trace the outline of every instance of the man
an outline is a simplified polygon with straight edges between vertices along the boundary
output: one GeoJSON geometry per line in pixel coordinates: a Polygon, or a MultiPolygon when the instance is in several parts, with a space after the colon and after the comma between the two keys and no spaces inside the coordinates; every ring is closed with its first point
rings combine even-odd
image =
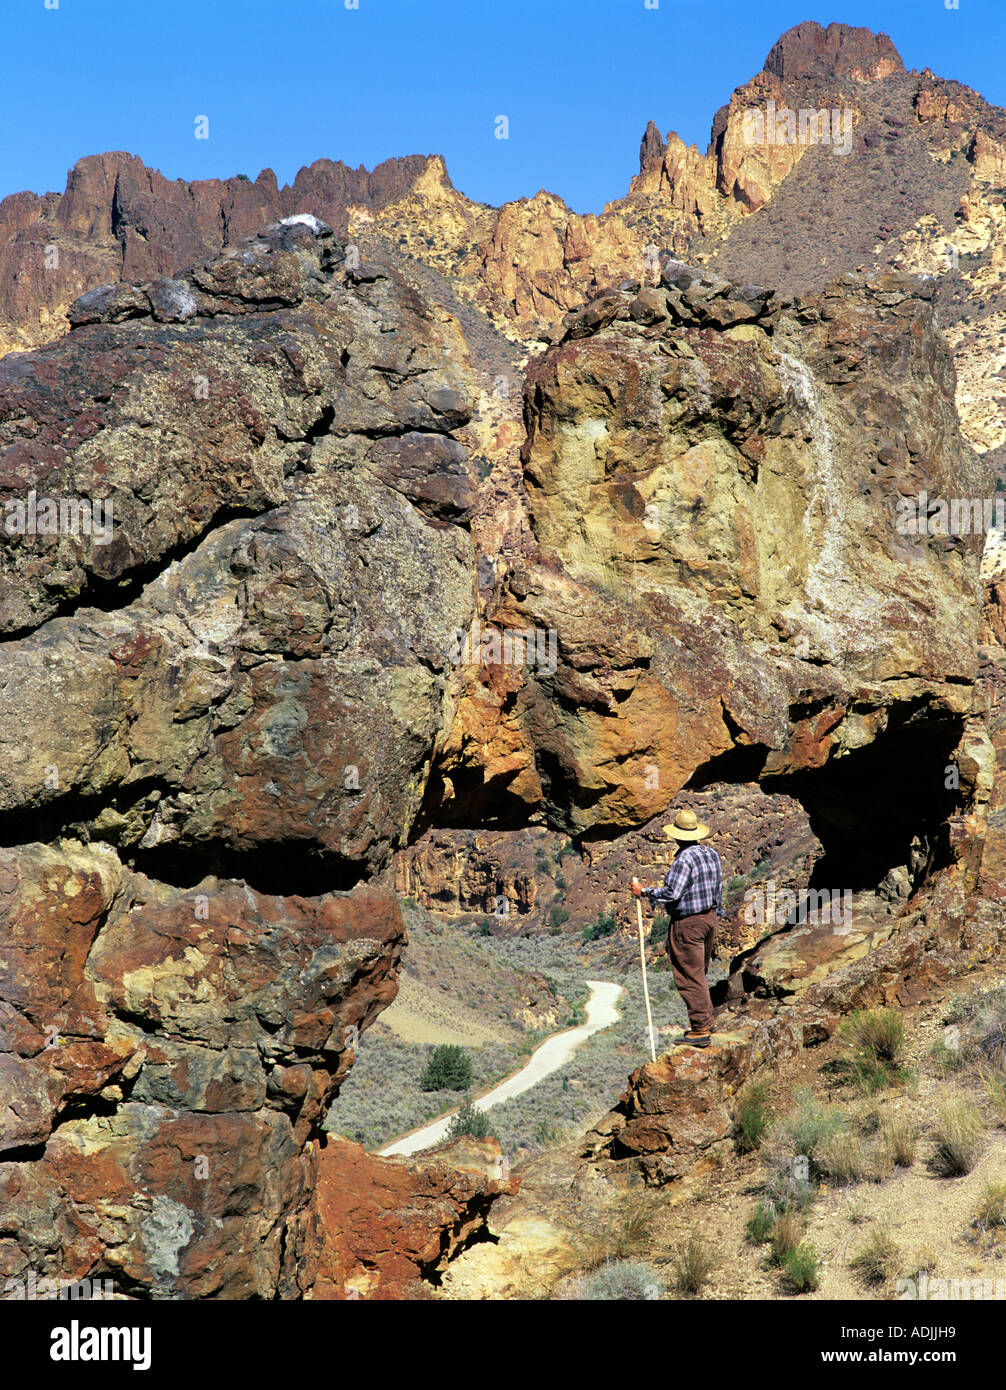
{"type": "Polygon", "coordinates": [[[635,877],[632,882],[633,896],[647,896],[651,902],[664,904],[669,915],[668,952],[671,960],[675,985],[687,1008],[690,1027],[675,1043],[703,1047],[709,1046],[714,1022],[714,1013],[706,977],[715,942],[717,915],[722,915],[722,869],[720,857],[713,848],[699,843],[710,834],[710,827],[699,822],[693,811],[684,808],[664,830],[678,850],[667,872],[663,885],[644,889],[635,877]]]}

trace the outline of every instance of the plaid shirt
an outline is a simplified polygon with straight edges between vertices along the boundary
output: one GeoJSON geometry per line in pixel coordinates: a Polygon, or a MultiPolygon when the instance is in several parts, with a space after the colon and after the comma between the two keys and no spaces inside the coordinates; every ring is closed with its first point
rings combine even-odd
{"type": "Polygon", "coordinates": [[[653,903],[666,903],[672,919],[707,912],[713,906],[722,917],[722,869],[719,854],[710,847],[696,843],[689,845],[678,853],[668,869],[663,886],[643,890],[653,903]]]}

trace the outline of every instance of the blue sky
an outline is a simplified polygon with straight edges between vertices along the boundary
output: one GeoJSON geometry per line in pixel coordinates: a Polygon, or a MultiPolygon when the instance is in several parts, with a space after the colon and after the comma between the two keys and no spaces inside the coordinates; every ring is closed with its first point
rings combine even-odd
{"type": "Polygon", "coordinates": [[[959,10],[948,10],[944,0],[848,0],[825,7],[807,0],[660,0],[655,10],[640,0],[358,0],[358,9],[346,9],[346,0],[57,0],[3,1],[5,69],[0,90],[0,196],[23,189],[62,191],[68,167],[82,155],[125,148],[170,177],[192,179],[274,169],[281,183],[291,181],[300,166],[322,156],[370,166],[393,154],[442,152],[455,185],[471,197],[493,204],[548,188],[585,213],[622,194],[638,167],[638,142],[649,117],[705,149],[712,115],[736,87],[755,73],[778,34],[804,19],[860,24],[889,33],[908,65],[960,80],[1006,106],[1006,0],[959,0],[959,10]],[[494,120],[507,115],[510,139],[494,139],[494,120]],[[194,138],[195,118],[209,117],[209,140],[194,138]]]}

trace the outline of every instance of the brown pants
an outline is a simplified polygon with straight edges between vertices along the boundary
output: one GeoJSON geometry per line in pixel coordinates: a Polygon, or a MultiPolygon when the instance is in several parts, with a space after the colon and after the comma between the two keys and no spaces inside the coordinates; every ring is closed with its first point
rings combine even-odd
{"type": "Polygon", "coordinates": [[[692,1029],[713,1027],[714,1015],[706,975],[712,956],[716,936],[717,918],[715,908],[703,913],[679,918],[671,923],[668,936],[668,951],[672,965],[675,985],[685,1004],[692,1029]]]}

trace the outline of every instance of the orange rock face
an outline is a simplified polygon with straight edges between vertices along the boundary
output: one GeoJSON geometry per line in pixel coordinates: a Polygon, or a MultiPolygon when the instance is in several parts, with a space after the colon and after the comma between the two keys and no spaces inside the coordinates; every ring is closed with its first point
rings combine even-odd
{"type": "Polygon", "coordinates": [[[311,1208],[303,1214],[292,1241],[298,1279],[305,1297],[316,1300],[367,1299],[382,1300],[423,1297],[430,1283],[438,1282],[450,1259],[484,1228],[485,1215],[494,1197],[519,1191],[518,1180],[503,1175],[499,1145],[493,1140],[454,1140],[417,1159],[381,1159],[367,1153],[360,1145],[332,1137],[313,1157],[317,1172],[311,1208]]]}
{"type": "Polygon", "coordinates": [[[82,1277],[99,1268],[123,1291],[142,1288],[160,1297],[257,1297],[282,1289],[283,1228],[311,1194],[302,1152],[351,1064],[358,1034],[394,998],[405,933],[395,898],[375,888],[314,899],[268,897],[239,884],[206,880],[190,892],[165,887],[125,870],[112,851],[65,844],[61,851],[38,846],[3,853],[4,930],[0,947],[5,1001],[0,1008],[0,1187],[18,1218],[21,1234],[0,1238],[0,1273],[12,1277],[28,1263],[60,1277],[82,1277]]]}

